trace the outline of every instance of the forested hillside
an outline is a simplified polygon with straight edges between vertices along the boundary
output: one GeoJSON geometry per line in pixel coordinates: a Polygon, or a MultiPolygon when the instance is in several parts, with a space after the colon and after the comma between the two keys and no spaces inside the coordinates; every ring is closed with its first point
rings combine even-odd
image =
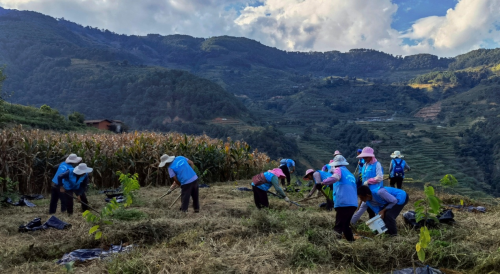
{"type": "Polygon", "coordinates": [[[297,159],[300,171],[310,167],[318,168],[329,161],[334,150],[339,149],[354,163],[355,149],[369,144],[375,148],[381,161],[388,166],[390,153],[398,149],[405,153],[415,172],[409,179],[418,182],[437,181],[446,173],[457,174],[459,181],[458,192],[485,190],[489,193],[500,194],[498,184],[500,160],[496,128],[500,112],[497,108],[499,95],[500,49],[477,50],[452,58],[441,58],[427,53],[403,57],[368,49],[354,49],[347,52],[289,52],[266,46],[252,39],[225,36],[206,38],[197,38],[185,35],[158,35],[134,36],[122,35],[27,11],[5,10],[0,8],[0,65],[5,65],[4,100],[39,107],[46,104],[66,115],[78,110],[90,119],[121,119],[133,129],[176,131],[191,134],[207,133],[210,137],[244,139],[253,147],[266,152],[273,158],[290,157],[297,159]],[[465,172],[463,162],[471,158],[471,172],[465,172]],[[457,165],[447,165],[447,161],[459,161],[457,165]]]}

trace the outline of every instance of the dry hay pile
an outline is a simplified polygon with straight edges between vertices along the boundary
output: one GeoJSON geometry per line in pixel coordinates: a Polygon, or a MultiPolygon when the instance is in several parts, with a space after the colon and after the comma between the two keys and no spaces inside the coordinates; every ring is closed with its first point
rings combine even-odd
{"type": "MultiPolygon", "coordinates": [[[[105,238],[101,244],[88,235],[89,226],[78,213],[71,217],[57,212],[57,216],[74,226],[68,231],[51,230],[19,234],[16,226],[38,216],[47,219],[48,200],[35,201],[39,206],[35,208],[12,207],[4,210],[0,225],[0,241],[7,243],[0,246],[0,273],[65,273],[64,268],[53,263],[65,253],[80,248],[91,248],[123,242],[139,244],[139,248],[128,254],[119,254],[111,260],[94,261],[75,264],[75,273],[385,273],[391,270],[409,267],[416,258],[415,245],[418,240],[418,232],[404,227],[401,215],[398,219],[399,236],[390,238],[385,236],[359,240],[352,244],[336,238],[333,232],[335,212],[327,212],[317,208],[322,198],[306,202],[308,206],[304,211],[275,198],[270,198],[271,209],[259,211],[254,208],[252,193],[237,191],[236,186],[247,186],[249,182],[218,184],[206,189],[200,189],[201,213],[195,214],[191,208],[187,215],[177,210],[179,203],[170,211],[168,207],[177,194],[173,193],[160,201],[154,200],[167,190],[163,188],[141,188],[136,205],[131,210],[138,210],[144,213],[144,217],[130,221],[116,220],[114,225],[104,231],[105,238]]],[[[439,229],[431,230],[432,242],[427,252],[427,264],[464,273],[495,273],[500,271],[500,208],[488,206],[488,213],[482,214],[455,211],[455,226],[442,225],[439,229]]],[[[411,201],[405,210],[413,209],[413,201],[423,197],[420,190],[409,189],[411,201]]],[[[88,195],[92,205],[99,208],[105,204],[102,195],[88,195]]],[[[460,196],[440,195],[446,203],[459,200],[460,196]]],[[[361,232],[366,228],[359,224],[358,228],[361,232]]],[[[301,194],[290,195],[297,200],[301,194]]]]}

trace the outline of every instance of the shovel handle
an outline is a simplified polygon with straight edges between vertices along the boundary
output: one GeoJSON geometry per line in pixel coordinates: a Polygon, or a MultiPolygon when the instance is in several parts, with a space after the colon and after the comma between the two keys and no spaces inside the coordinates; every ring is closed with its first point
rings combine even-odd
{"type": "Polygon", "coordinates": [[[169,209],[174,205],[181,196],[183,194],[179,194],[179,195],[169,207],[169,209]]]}
{"type": "Polygon", "coordinates": [[[74,199],[75,200],[76,200],[80,203],[86,206],[90,209],[94,211],[99,214],[101,214],[101,213],[87,204],[79,200],[75,197],[71,195],[67,194],[69,193],[64,192],[66,195],[74,199]]]}

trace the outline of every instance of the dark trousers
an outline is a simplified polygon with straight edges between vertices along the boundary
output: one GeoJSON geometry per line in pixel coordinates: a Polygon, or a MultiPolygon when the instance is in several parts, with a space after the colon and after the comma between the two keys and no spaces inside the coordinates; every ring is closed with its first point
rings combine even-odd
{"type": "Polygon", "coordinates": [[[350,207],[339,207],[335,208],[336,212],[336,217],[334,230],[338,233],[341,234],[343,233],[345,237],[348,241],[354,241],[354,237],[352,231],[350,227],[350,222],[357,208],[358,207],[352,206],[348,206],[350,207]]]}
{"type": "MultiPolygon", "coordinates": [[[[74,192],[72,191],[65,191],[65,193],[60,193],[62,199],[65,204],[68,214],[73,214],[74,210],[74,200],[73,202],[74,192]]],[[[81,204],[82,212],[89,210],[88,206],[88,200],[84,192],[82,195],[80,195],[81,200],[82,204],[81,204]],[[86,205],[83,204],[84,202],[86,205]]]]}
{"type": "Polygon", "coordinates": [[[389,209],[385,212],[385,215],[383,220],[388,230],[386,232],[387,234],[392,235],[397,235],[397,232],[396,219],[404,207],[407,203],[408,203],[409,199],[408,193],[405,202],[401,205],[396,205],[389,209]]]}
{"type": "MultiPolygon", "coordinates": [[[[287,185],[290,185],[291,178],[289,170],[287,166],[285,165],[281,166],[280,167],[280,168],[283,172],[286,177],[287,185]]],[[[285,179],[283,179],[285,178],[281,179],[281,182],[282,186],[286,186],[285,183],[285,179]]]]}
{"type": "Polygon", "coordinates": [[[394,178],[390,178],[390,186],[393,187],[396,185],[398,189],[401,189],[402,188],[402,184],[404,179],[403,177],[392,177],[394,178]]]}
{"type": "Polygon", "coordinates": [[[193,205],[195,212],[199,212],[200,207],[199,200],[199,189],[198,180],[196,180],[191,183],[185,185],[181,185],[181,200],[182,204],[181,207],[181,211],[185,212],[189,211],[188,210],[190,198],[191,196],[193,200],[193,205]]]}
{"type": "Polygon", "coordinates": [[[371,219],[375,217],[376,215],[374,211],[369,207],[367,207],[367,211],[369,216],[369,219],[371,219]]]}
{"type": "Polygon", "coordinates": [[[269,202],[267,192],[255,186],[252,186],[252,188],[254,196],[254,201],[258,209],[264,208],[268,208],[269,206],[269,202]]]}
{"type": "Polygon", "coordinates": [[[49,214],[55,214],[57,210],[57,205],[60,199],[61,201],[61,212],[65,212],[66,210],[66,205],[64,202],[62,195],[64,195],[65,194],[60,192],[60,188],[56,186],[52,186],[51,189],[51,196],[49,210],[49,214]]]}

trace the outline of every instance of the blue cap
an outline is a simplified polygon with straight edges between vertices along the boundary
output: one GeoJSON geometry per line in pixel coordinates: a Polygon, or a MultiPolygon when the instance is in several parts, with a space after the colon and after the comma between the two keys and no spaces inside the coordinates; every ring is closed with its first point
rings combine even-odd
{"type": "Polygon", "coordinates": [[[357,153],[362,153],[362,149],[359,149],[358,148],[357,153]]]}

